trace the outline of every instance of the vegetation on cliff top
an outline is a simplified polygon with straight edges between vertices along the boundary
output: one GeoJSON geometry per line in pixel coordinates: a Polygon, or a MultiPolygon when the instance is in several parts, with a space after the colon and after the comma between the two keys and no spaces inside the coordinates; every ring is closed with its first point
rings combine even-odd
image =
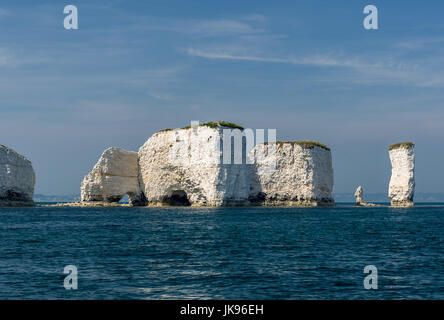
{"type": "MultiPolygon", "coordinates": [[[[276,141],[276,144],[297,144],[303,146],[301,147],[311,148],[316,147],[314,146],[320,147],[326,150],[330,151],[330,148],[326,146],[326,145],[316,141],[276,141]]],[[[268,144],[268,142],[264,143],[267,144],[268,144]]]]}
{"type": "MultiPolygon", "coordinates": [[[[231,122],[221,121],[211,121],[213,122],[208,122],[200,124],[198,125],[201,126],[206,126],[211,128],[226,127],[236,129],[244,130],[244,127],[241,126],[237,124],[231,122]]],[[[159,131],[157,132],[164,132],[173,130],[177,130],[172,128],[167,128],[159,131]]],[[[191,125],[190,125],[177,129],[187,129],[191,128],[191,125]]]]}
{"type": "Polygon", "coordinates": [[[216,128],[220,126],[227,127],[235,129],[245,130],[243,129],[245,128],[237,124],[230,122],[222,121],[218,121],[216,122],[208,122],[201,125],[206,126],[213,128],[216,128]]]}
{"type": "MultiPolygon", "coordinates": [[[[324,149],[330,151],[331,149],[324,144],[321,143],[317,141],[276,141],[277,144],[297,144],[307,148],[312,148],[316,146],[324,149]]],[[[214,121],[212,122],[208,122],[201,124],[198,125],[201,126],[207,126],[211,128],[226,127],[236,129],[244,130],[244,127],[234,123],[223,121],[214,121]]],[[[168,128],[166,129],[161,130],[158,132],[164,132],[173,130],[177,130],[176,129],[168,128]]],[[[190,125],[185,127],[179,128],[182,129],[188,129],[192,127],[190,125]]],[[[265,142],[266,145],[269,142],[265,142]]]]}
{"type": "Polygon", "coordinates": [[[389,146],[389,150],[392,150],[403,147],[406,148],[414,147],[414,143],[410,142],[401,142],[403,143],[399,143],[393,144],[389,146]]]}

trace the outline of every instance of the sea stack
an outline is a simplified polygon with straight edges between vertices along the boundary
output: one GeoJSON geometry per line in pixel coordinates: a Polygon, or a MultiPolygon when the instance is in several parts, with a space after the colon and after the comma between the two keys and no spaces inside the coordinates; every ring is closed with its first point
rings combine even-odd
{"type": "Polygon", "coordinates": [[[0,206],[34,206],[33,198],[35,182],[35,174],[31,162],[21,155],[6,146],[0,145],[0,206]]]}
{"type": "Polygon", "coordinates": [[[158,206],[169,205],[216,206],[241,206],[249,204],[248,200],[250,181],[249,169],[246,163],[230,163],[224,164],[222,160],[222,142],[225,129],[236,130],[240,135],[243,128],[233,123],[219,122],[211,122],[181,129],[167,129],[156,133],[139,149],[140,181],[142,189],[148,200],[150,205],[158,206]]]}
{"type": "Polygon", "coordinates": [[[409,207],[414,205],[413,201],[414,197],[415,181],[415,167],[414,144],[410,142],[392,144],[389,148],[389,154],[392,167],[392,172],[390,181],[388,194],[391,200],[391,205],[398,207],[409,207]]]}
{"type": "Polygon", "coordinates": [[[356,201],[356,206],[370,207],[377,206],[376,204],[369,203],[365,202],[363,198],[364,198],[364,194],[362,186],[359,186],[356,191],[354,195],[355,195],[356,201]]]}
{"type": "Polygon", "coordinates": [[[330,206],[335,204],[332,195],[333,183],[333,173],[331,152],[328,147],[318,142],[304,141],[293,141],[261,144],[255,147],[251,153],[254,160],[251,177],[250,201],[254,204],[276,206],[330,206]],[[275,169],[271,163],[275,160],[275,169]]]}
{"type": "Polygon", "coordinates": [[[136,206],[145,204],[145,199],[139,187],[138,153],[129,151],[120,148],[112,147],[105,150],[100,158],[92,170],[84,179],[81,186],[81,202],[99,202],[110,203],[119,202],[127,194],[129,198],[130,204],[136,206]]]}
{"type": "Polygon", "coordinates": [[[361,186],[359,186],[356,191],[354,195],[355,195],[356,200],[356,204],[357,206],[361,206],[366,203],[365,202],[363,199],[363,190],[361,186]]]}

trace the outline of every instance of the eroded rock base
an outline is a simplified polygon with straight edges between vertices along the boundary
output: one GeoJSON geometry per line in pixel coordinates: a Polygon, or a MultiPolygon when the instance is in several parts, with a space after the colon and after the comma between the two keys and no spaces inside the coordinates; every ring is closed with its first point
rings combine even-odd
{"type": "Polygon", "coordinates": [[[396,201],[392,201],[391,204],[392,207],[412,207],[414,206],[414,202],[412,201],[406,201],[400,202],[396,201]]]}

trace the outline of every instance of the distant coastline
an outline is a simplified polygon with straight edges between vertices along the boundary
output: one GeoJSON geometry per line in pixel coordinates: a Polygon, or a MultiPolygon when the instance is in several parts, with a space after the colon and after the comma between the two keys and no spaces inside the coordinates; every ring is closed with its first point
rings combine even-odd
{"type": "Polygon", "coordinates": [[[80,201],[80,194],[64,195],[51,195],[35,194],[33,198],[34,202],[73,202],[80,201]]]}
{"type": "MultiPolygon", "coordinates": [[[[415,202],[421,202],[425,203],[429,202],[433,203],[438,202],[444,202],[444,193],[427,193],[415,192],[415,202]]],[[[390,198],[384,193],[366,193],[365,196],[367,201],[371,202],[384,203],[390,203],[390,198]]],[[[336,202],[355,202],[355,196],[351,193],[333,193],[336,202]]]]}
{"type": "MultiPolygon", "coordinates": [[[[76,202],[80,201],[80,194],[62,195],[53,195],[35,194],[33,198],[35,202],[76,202]]],[[[415,193],[415,202],[429,203],[439,203],[444,202],[444,193],[415,193]]],[[[366,198],[368,201],[380,203],[388,203],[391,201],[386,194],[382,193],[366,193],[366,198]]],[[[336,202],[355,203],[355,198],[353,193],[333,193],[336,202]]],[[[128,202],[128,197],[126,196],[120,202],[128,202]]]]}

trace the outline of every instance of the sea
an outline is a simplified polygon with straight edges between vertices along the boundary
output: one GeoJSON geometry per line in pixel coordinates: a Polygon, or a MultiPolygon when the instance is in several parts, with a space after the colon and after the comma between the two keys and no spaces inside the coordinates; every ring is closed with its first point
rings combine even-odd
{"type": "Polygon", "coordinates": [[[65,207],[0,208],[0,299],[277,299],[444,299],[444,204],[418,204],[413,208],[367,207],[357,208],[350,204],[341,203],[334,207],[322,208],[272,208],[258,207],[240,208],[140,207],[83,208],[65,207]]]}

